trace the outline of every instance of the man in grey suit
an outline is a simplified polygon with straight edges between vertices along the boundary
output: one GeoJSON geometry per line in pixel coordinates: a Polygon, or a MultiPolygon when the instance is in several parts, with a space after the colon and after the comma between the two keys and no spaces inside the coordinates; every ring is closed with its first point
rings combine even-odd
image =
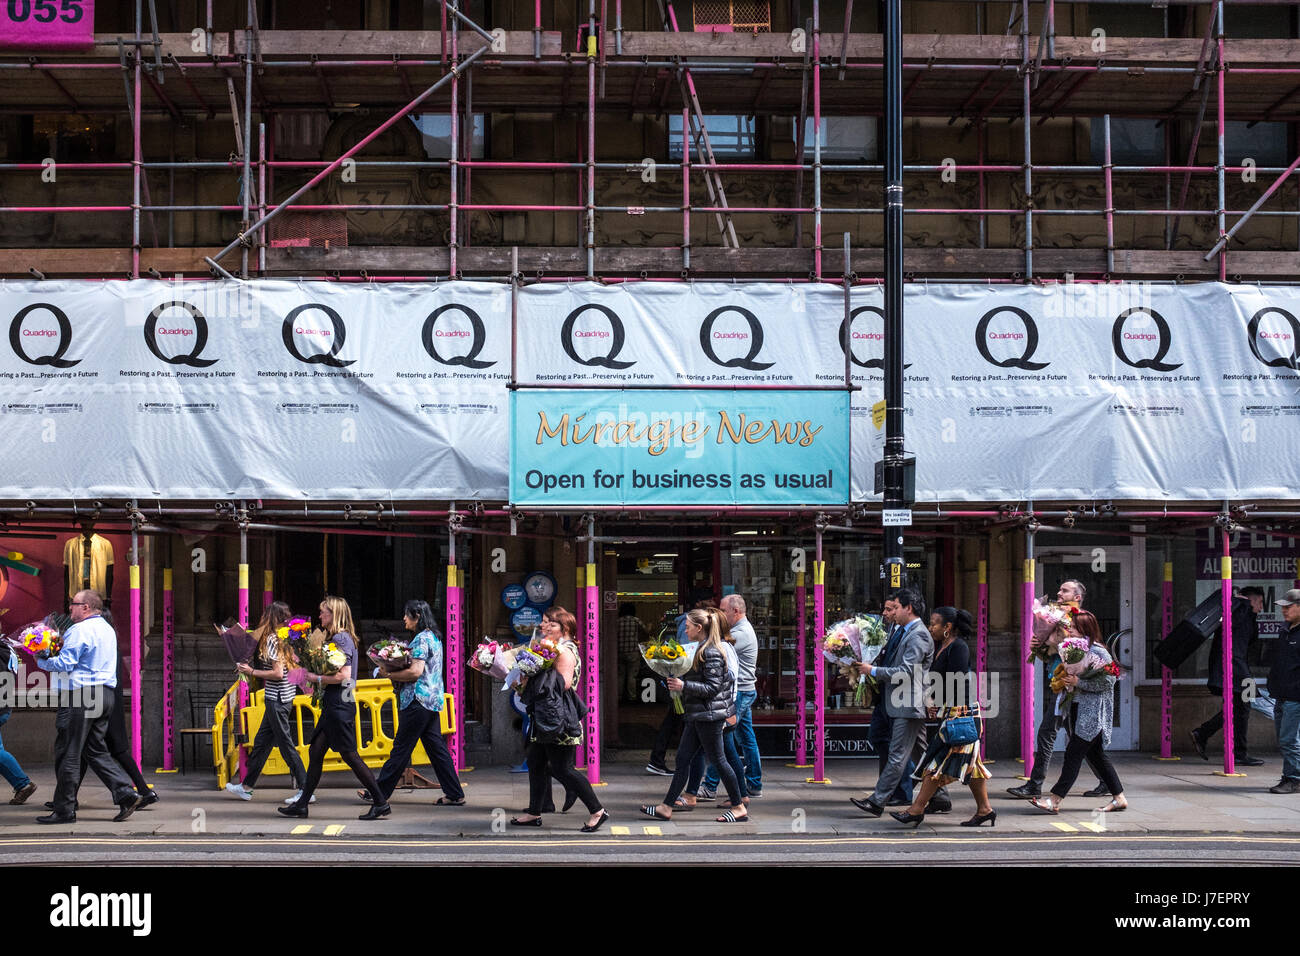
{"type": "Polygon", "coordinates": [[[862,671],[878,681],[881,697],[880,704],[892,721],[888,758],[885,768],[878,779],[874,793],[865,800],[851,799],[855,806],[873,816],[880,817],[888,799],[901,779],[909,756],[918,745],[925,746],[925,676],[935,655],[933,641],[920,615],[925,609],[920,597],[909,589],[901,589],[890,596],[898,605],[894,620],[903,631],[889,659],[877,663],[860,665],[862,671]]]}

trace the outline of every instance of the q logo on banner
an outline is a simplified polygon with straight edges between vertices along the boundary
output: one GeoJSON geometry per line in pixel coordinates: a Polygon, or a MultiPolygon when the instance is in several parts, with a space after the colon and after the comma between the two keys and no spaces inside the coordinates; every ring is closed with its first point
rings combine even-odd
{"type": "Polygon", "coordinates": [[[712,311],[705,319],[700,330],[700,344],[706,356],[715,364],[724,367],[737,367],[755,371],[762,371],[770,368],[776,363],[755,361],[762,348],[764,335],[761,324],[755,315],[748,310],[737,306],[723,306],[712,311]],[[733,338],[748,338],[750,344],[746,355],[726,360],[720,359],[713,348],[713,339],[730,339],[733,338]],[[721,315],[728,312],[737,312],[745,318],[749,327],[749,333],[737,332],[713,332],[714,324],[721,315]]]}
{"type": "Polygon", "coordinates": [[[462,366],[473,369],[483,369],[496,365],[496,361],[479,361],[477,357],[485,345],[486,335],[485,327],[479,315],[469,307],[454,303],[440,307],[429,315],[425,320],[422,331],[422,341],[424,349],[436,361],[447,366],[462,366]],[[445,357],[439,354],[434,341],[435,337],[452,339],[471,338],[469,350],[464,354],[445,357]],[[459,310],[468,318],[471,330],[455,329],[435,329],[438,318],[450,310],[459,310]]]}
{"type": "Polygon", "coordinates": [[[1280,308],[1271,306],[1260,310],[1253,316],[1248,325],[1248,335],[1250,348],[1255,357],[1266,366],[1300,369],[1300,350],[1297,346],[1300,341],[1300,323],[1292,313],[1280,308]],[[1267,316],[1275,313],[1283,317],[1287,323],[1289,331],[1261,331],[1260,326],[1263,319],[1267,316]],[[1261,352],[1259,341],[1262,337],[1275,344],[1274,349],[1285,354],[1267,360],[1261,352]]]}
{"type": "Polygon", "coordinates": [[[146,344],[153,355],[165,363],[175,365],[184,365],[197,368],[206,368],[215,364],[220,360],[214,359],[204,359],[200,357],[207,343],[208,333],[206,319],[201,311],[190,303],[181,301],[170,301],[157,306],[148,316],[144,328],[144,336],[146,344]],[[163,354],[159,348],[156,337],[160,335],[169,335],[194,336],[194,344],[190,350],[170,357],[163,354]],[[193,330],[184,327],[158,328],[159,319],[164,311],[172,307],[182,308],[190,314],[194,324],[193,330]]]}
{"type": "Polygon", "coordinates": [[[1182,367],[1182,363],[1170,364],[1163,361],[1169,350],[1171,343],[1171,333],[1167,322],[1161,314],[1155,310],[1142,307],[1133,307],[1120,314],[1113,325],[1112,334],[1113,349],[1117,357],[1126,364],[1132,367],[1142,369],[1151,369],[1166,372],[1182,367]],[[1157,339],[1156,353],[1152,358],[1133,360],[1129,358],[1124,345],[1125,341],[1157,339]],[[1157,333],[1143,332],[1125,332],[1124,328],[1127,318],[1134,313],[1142,313],[1150,316],[1156,325],[1157,333]]]}
{"type": "Polygon", "coordinates": [[[576,363],[588,366],[596,366],[614,369],[625,369],[635,364],[635,361],[617,361],[616,358],[624,345],[625,333],[622,321],[614,311],[602,305],[594,304],[587,304],[574,309],[564,321],[561,331],[561,344],[566,354],[576,363]],[[575,335],[585,339],[610,339],[610,344],[607,354],[583,358],[579,357],[574,344],[575,335]],[[606,316],[610,324],[610,331],[599,330],[579,331],[575,333],[575,325],[578,317],[588,310],[595,310],[606,316]]]}
{"type": "MultiPolygon", "coordinates": [[[[852,350],[852,343],[859,341],[880,342],[883,350],[884,332],[853,332],[853,324],[859,314],[870,313],[880,317],[883,325],[885,316],[880,308],[873,306],[863,306],[852,310],[847,319],[841,322],[839,339],[842,350],[848,354],[852,363],[863,368],[883,370],[884,365],[882,357],[861,361],[852,350]]],[[[904,369],[910,368],[912,363],[905,363],[904,369]]]]}
{"type": "Polygon", "coordinates": [[[63,358],[71,343],[72,330],[69,319],[61,309],[48,303],[36,303],[25,307],[17,313],[11,323],[9,337],[11,346],[16,356],[29,364],[39,366],[51,366],[55,368],[70,368],[80,363],[81,359],[69,360],[63,358]],[[50,355],[29,356],[22,345],[25,338],[57,338],[56,350],[50,355]],[[23,320],[32,312],[41,309],[48,311],[55,319],[57,329],[22,329],[23,320]]]}
{"type": "Polygon", "coordinates": [[[1010,306],[1001,306],[988,311],[980,320],[975,331],[976,346],[984,359],[994,366],[1004,368],[1016,368],[1033,371],[1041,370],[1051,364],[1030,361],[1038,345],[1038,332],[1035,322],[1027,312],[1019,308],[1010,306]],[[1021,355],[1001,360],[994,360],[987,343],[990,338],[1009,339],[1016,341],[1024,340],[1024,348],[1021,355]],[[1004,312],[1008,312],[1017,316],[1023,324],[1024,332],[989,333],[989,327],[993,318],[1004,312]]]}
{"type": "Polygon", "coordinates": [[[345,343],[346,331],[342,318],[334,309],[321,304],[310,303],[295,308],[287,316],[282,327],[282,336],[285,347],[294,358],[306,364],[324,364],[333,367],[345,367],[355,363],[355,359],[344,361],[336,358],[345,343]],[[331,344],[328,352],[305,357],[298,349],[294,334],[301,334],[315,337],[328,338],[331,344]],[[296,326],[295,321],[301,313],[313,309],[323,311],[331,321],[332,331],[307,329],[296,326]]]}

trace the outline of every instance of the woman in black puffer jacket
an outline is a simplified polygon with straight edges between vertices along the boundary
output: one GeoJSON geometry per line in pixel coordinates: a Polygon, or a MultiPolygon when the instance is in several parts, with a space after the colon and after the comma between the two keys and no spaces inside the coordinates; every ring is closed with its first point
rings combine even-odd
{"type": "Polygon", "coordinates": [[[671,819],[674,804],[684,789],[691,764],[699,750],[703,750],[718,769],[732,807],[717,818],[717,822],[739,822],[747,819],[747,813],[740,794],[734,772],[724,756],[723,735],[726,720],[735,715],[732,685],[717,623],[707,611],[696,609],[687,613],[686,634],[689,640],[699,642],[692,669],[685,675],[686,679],[668,678],[667,684],[670,691],[680,691],[685,710],[683,735],[677,753],[676,770],[664,801],[657,806],[641,806],[641,813],[661,821],[671,819]]]}

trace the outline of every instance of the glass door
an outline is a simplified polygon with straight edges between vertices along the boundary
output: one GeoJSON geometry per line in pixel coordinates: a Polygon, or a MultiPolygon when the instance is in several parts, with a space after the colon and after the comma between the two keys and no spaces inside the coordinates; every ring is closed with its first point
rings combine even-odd
{"type": "MultiPolygon", "coordinates": [[[[1103,637],[1120,636],[1113,644],[1124,675],[1116,684],[1111,750],[1131,750],[1137,745],[1134,700],[1134,662],[1132,549],[1128,546],[1089,547],[1085,539],[1076,547],[1044,548],[1038,552],[1035,573],[1036,590],[1040,599],[1045,594],[1053,601],[1062,582],[1069,579],[1079,580],[1085,587],[1083,607],[1097,617],[1103,637]]],[[[1055,700],[1048,683],[1049,676],[1041,662],[1036,664],[1036,721],[1042,721],[1044,714],[1051,714],[1055,700]]],[[[1060,735],[1057,742],[1057,750],[1063,749],[1065,737],[1060,735]]]]}

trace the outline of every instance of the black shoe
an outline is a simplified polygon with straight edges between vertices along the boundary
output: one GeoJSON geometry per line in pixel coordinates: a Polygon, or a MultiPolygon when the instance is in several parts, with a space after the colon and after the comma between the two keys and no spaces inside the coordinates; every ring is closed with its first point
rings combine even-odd
{"type": "Polygon", "coordinates": [[[1039,785],[1031,781],[1029,781],[1020,786],[1012,788],[1008,788],[1006,792],[1015,797],[1022,799],[1029,799],[1041,795],[1041,789],[1039,785]]]}
{"type": "Polygon", "coordinates": [[[308,818],[308,807],[294,804],[287,806],[280,806],[276,808],[277,812],[287,817],[300,818],[308,818]]]}
{"type": "Polygon", "coordinates": [[[37,817],[36,822],[40,824],[71,824],[76,822],[76,814],[60,815],[56,813],[50,813],[49,815],[37,817]]]}
{"type": "Polygon", "coordinates": [[[1245,755],[1235,760],[1235,764],[1242,766],[1247,766],[1251,767],[1264,765],[1265,761],[1263,759],[1250,755],[1245,755]]]}
{"type": "Polygon", "coordinates": [[[885,805],[887,807],[910,806],[912,802],[910,798],[898,797],[893,797],[888,800],[885,805]]]}
{"type": "Polygon", "coordinates": [[[865,813],[871,816],[878,818],[883,814],[884,808],[876,804],[869,798],[864,800],[856,798],[850,798],[850,802],[865,813]]]}
{"type": "Polygon", "coordinates": [[[595,824],[591,825],[585,825],[581,828],[581,832],[588,833],[598,831],[609,817],[607,811],[602,810],[601,815],[595,824]]]}
{"type": "Polygon", "coordinates": [[[1208,761],[1208,756],[1206,750],[1205,742],[1195,730],[1188,732],[1195,752],[1204,760],[1208,761]]]}
{"type": "Polygon", "coordinates": [[[119,811],[112,819],[113,822],[123,822],[129,818],[142,802],[143,798],[137,795],[133,795],[122,802],[118,804],[119,811]]]}
{"type": "Polygon", "coordinates": [[[922,816],[926,813],[946,813],[951,811],[952,807],[952,803],[950,799],[943,799],[937,796],[929,801],[922,816]]]}
{"type": "MultiPolygon", "coordinates": [[[[55,811],[55,805],[53,801],[46,801],[44,804],[44,808],[50,811],[55,811]]],[[[74,802],[73,809],[74,815],[78,808],[78,804],[74,802]]]]}
{"type": "Polygon", "coordinates": [[[1283,778],[1278,784],[1268,790],[1270,793],[1281,794],[1291,794],[1300,792],[1300,779],[1290,778],[1283,778]]]}
{"type": "Polygon", "coordinates": [[[646,765],[645,771],[652,774],[664,776],[672,776],[674,772],[662,764],[657,764],[652,761],[646,765]]]}
{"type": "Polygon", "coordinates": [[[384,804],[371,807],[366,813],[359,815],[358,819],[363,820],[372,820],[389,816],[391,812],[391,805],[385,802],[384,804]]]}
{"type": "Polygon", "coordinates": [[[987,814],[981,815],[977,814],[968,820],[962,821],[959,825],[965,827],[979,827],[985,822],[989,822],[991,827],[995,827],[997,814],[996,810],[992,810],[987,814]]]}
{"type": "Polygon", "coordinates": [[[578,798],[578,793],[575,791],[566,791],[565,799],[562,807],[561,812],[568,812],[576,802],[578,798]]]}
{"type": "Polygon", "coordinates": [[[542,827],[542,817],[540,817],[530,820],[521,820],[517,818],[511,818],[510,824],[515,826],[536,827],[542,827]]]}
{"type": "Polygon", "coordinates": [[[153,790],[149,790],[141,799],[136,809],[143,809],[160,801],[160,796],[153,790]]]}
{"type": "Polygon", "coordinates": [[[923,822],[926,814],[924,812],[918,815],[913,815],[907,810],[899,812],[891,812],[889,815],[904,825],[911,825],[915,828],[918,828],[920,823],[923,822]]]}
{"type": "Polygon", "coordinates": [[[1110,796],[1110,790],[1104,785],[1099,782],[1096,787],[1084,792],[1083,796],[1090,798],[1094,798],[1106,796],[1110,796]]]}

